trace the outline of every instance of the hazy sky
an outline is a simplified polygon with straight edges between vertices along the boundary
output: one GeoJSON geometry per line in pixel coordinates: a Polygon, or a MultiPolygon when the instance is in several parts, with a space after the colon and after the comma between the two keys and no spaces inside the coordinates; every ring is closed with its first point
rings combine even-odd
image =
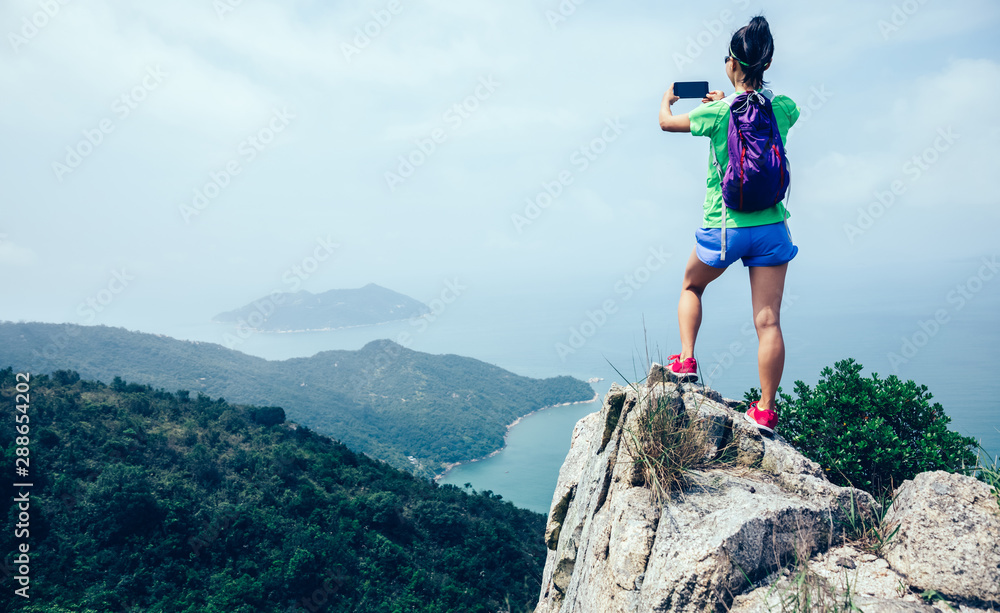
{"type": "MultiPolygon", "coordinates": [[[[796,266],[825,274],[913,277],[925,266],[955,262],[963,279],[979,257],[996,255],[1000,217],[996,184],[1000,127],[992,108],[1000,97],[1000,5],[994,1],[765,2],[439,1],[383,0],[333,4],[308,0],[174,0],[170,2],[8,0],[0,4],[0,31],[7,33],[0,57],[3,209],[0,225],[0,319],[112,324],[149,318],[200,321],[277,289],[357,287],[373,281],[427,302],[453,279],[494,289],[612,281],[647,261],[651,249],[669,251],[677,279],[699,225],[707,164],[707,139],[660,132],[656,116],[663,91],[674,80],[704,80],[731,93],[722,62],[731,33],[760,11],[769,19],[776,42],[770,87],[795,99],[804,112],[788,143],[793,181],[790,224],[801,250],[796,266]]],[[[674,112],[692,109],[696,101],[680,101],[674,112]]]]}

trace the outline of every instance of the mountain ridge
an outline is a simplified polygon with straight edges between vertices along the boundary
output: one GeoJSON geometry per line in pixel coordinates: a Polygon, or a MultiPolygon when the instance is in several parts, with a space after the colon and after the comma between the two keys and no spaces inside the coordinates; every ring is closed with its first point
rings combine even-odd
{"type": "Polygon", "coordinates": [[[592,400],[594,393],[590,385],[570,377],[531,379],[474,359],[451,354],[433,355],[410,350],[388,339],[373,341],[358,350],[329,350],[304,358],[270,361],[210,343],[187,341],[104,326],[0,322],[0,365],[41,372],[71,369],[85,377],[110,383],[114,376],[168,390],[184,389],[241,403],[283,407],[293,420],[339,440],[352,448],[428,478],[440,473],[450,464],[483,456],[503,446],[506,426],[521,416],[544,407],[567,402],[592,400]]]}

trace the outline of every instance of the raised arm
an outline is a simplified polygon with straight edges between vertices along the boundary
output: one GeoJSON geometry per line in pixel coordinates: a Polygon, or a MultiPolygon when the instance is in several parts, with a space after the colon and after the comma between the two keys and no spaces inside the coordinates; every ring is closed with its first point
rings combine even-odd
{"type": "MultiPolygon", "coordinates": [[[[689,114],[685,114],[677,116],[672,115],[670,106],[680,98],[673,95],[672,84],[670,89],[665,93],[662,102],[659,117],[660,125],[662,130],[670,132],[690,132],[691,130],[689,114]]],[[[725,96],[724,92],[718,90],[714,90],[708,93],[706,97],[702,99],[702,103],[706,103],[723,99],[725,96]]]]}
{"type": "Polygon", "coordinates": [[[676,116],[672,115],[670,106],[680,98],[673,94],[673,88],[672,83],[670,87],[664,95],[662,99],[659,115],[659,121],[661,129],[668,132],[691,132],[689,116],[686,114],[676,116]]]}

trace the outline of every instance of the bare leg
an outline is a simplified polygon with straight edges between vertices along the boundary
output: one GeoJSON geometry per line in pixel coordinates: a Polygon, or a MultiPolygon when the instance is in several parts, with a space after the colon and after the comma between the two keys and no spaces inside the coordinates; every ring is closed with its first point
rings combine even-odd
{"type": "Polygon", "coordinates": [[[775,409],[775,398],[783,370],[785,349],[780,324],[780,310],[787,267],[787,263],[778,266],[749,267],[754,322],[759,340],[758,365],[761,388],[761,399],[758,404],[759,409],[775,409]]]}
{"type": "Polygon", "coordinates": [[[685,271],[678,308],[678,316],[681,344],[681,361],[693,356],[695,342],[702,318],[701,296],[706,286],[721,275],[726,269],[712,267],[702,262],[697,256],[693,249],[685,271]]]}

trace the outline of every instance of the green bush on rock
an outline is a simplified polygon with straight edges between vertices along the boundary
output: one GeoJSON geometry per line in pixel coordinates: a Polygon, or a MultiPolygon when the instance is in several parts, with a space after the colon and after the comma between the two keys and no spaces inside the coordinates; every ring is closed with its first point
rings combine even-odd
{"type": "MultiPolygon", "coordinates": [[[[779,433],[804,454],[825,468],[831,481],[839,485],[852,485],[878,496],[891,495],[892,488],[921,472],[935,470],[962,472],[976,465],[975,440],[948,430],[950,420],[939,403],[930,403],[932,396],[925,385],[919,385],[909,380],[904,382],[894,375],[881,379],[876,372],[869,379],[861,376],[862,365],[848,358],[822,370],[820,380],[813,389],[801,381],[795,381],[795,399],[779,390],[779,433]]],[[[760,391],[752,388],[745,396],[747,403],[759,399],[760,391]]]]}

